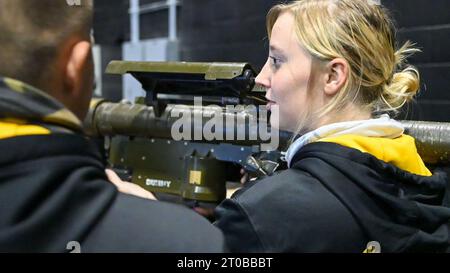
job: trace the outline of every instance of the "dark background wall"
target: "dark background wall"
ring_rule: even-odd
[[[181,17],[181,57],[185,60],[214,61],[228,61],[249,62],[259,70],[263,65],[267,57],[267,48],[268,42],[266,38],[265,16],[270,8],[280,1],[262,0],[243,1],[239,0],[188,0],[183,2]]]
[[[418,67],[422,77],[422,83],[421,92],[417,99],[417,103],[411,105],[412,118],[422,120],[450,121],[450,1],[446,0],[384,0],[383,2],[393,13],[399,28],[398,36],[400,41],[410,40],[416,43],[418,47],[422,49],[422,53],[418,53],[411,58],[410,62]]]
[[[182,61],[227,61],[250,62],[257,69],[261,68],[267,57],[267,43],[265,25],[265,16],[270,7],[281,1],[269,0],[181,0],[181,5],[178,10],[178,33],[180,41],[180,56]],[[421,92],[416,103],[411,104],[402,117],[423,120],[450,121],[450,0],[382,0],[383,4],[391,10],[397,22],[399,42],[403,42],[408,39],[416,43],[424,51],[411,58],[410,62],[418,67],[422,75]],[[129,19],[128,14],[129,0],[96,0],[95,18],[95,27],[96,41],[100,44],[113,48],[119,47],[123,41],[129,40]],[[141,38],[144,39],[167,36],[167,11],[161,11],[150,15],[143,15],[141,19]],[[117,97],[118,88],[116,83],[108,82],[109,93]],[[157,0],[140,0],[144,3],[157,2]],[[112,53],[107,57],[114,57]]]
[[[101,71],[106,71],[106,65],[112,60],[122,60],[122,43],[128,39],[130,22],[128,14],[129,4],[129,0],[116,0],[112,1],[106,0],[94,0],[94,35],[96,44],[101,45]],[[122,97],[122,81],[121,77],[104,74],[101,75],[102,81],[103,97],[113,101],[119,101]]]

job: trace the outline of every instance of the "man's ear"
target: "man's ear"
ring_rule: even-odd
[[[78,41],[68,50],[67,63],[66,61],[65,70],[64,91],[71,93],[70,95],[74,97],[80,97],[80,92],[84,92],[83,89],[85,85],[84,81],[85,81],[84,75],[86,70],[90,64],[91,52],[91,44],[87,41]]]
[[[329,96],[333,96],[337,94],[346,83],[349,76],[349,65],[345,59],[341,58],[335,58],[326,65],[326,69],[325,80],[324,90],[325,94]]]

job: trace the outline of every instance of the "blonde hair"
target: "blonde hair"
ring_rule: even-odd
[[[372,113],[392,112],[396,113],[405,103],[411,101],[418,91],[420,84],[420,77],[417,69],[406,65],[406,57],[418,51],[409,41],[396,50],[395,31],[394,24],[386,9],[370,0],[301,0],[288,4],[282,4],[274,6],[267,15],[267,28],[269,37],[275,22],[282,13],[289,12],[294,16],[296,23],[295,30],[301,46],[310,53],[314,60],[330,61],[336,58],[343,58],[349,63],[349,73],[348,80],[340,91],[320,112],[321,117],[333,111],[341,109],[351,102],[356,102],[360,106]]]

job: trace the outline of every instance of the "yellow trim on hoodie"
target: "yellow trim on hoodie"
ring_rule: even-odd
[[[9,119],[5,120],[0,120],[0,140],[19,136],[36,135],[46,135],[50,134],[50,130],[40,126],[27,124],[19,120]]]
[[[343,146],[356,149],[364,153],[368,153],[385,162],[393,165],[401,169],[417,175],[426,176],[431,176],[432,174],[426,166],[417,151],[414,138],[408,135],[403,135],[394,139],[379,137],[369,137],[357,135],[349,135],[351,134],[334,137],[329,137],[317,140],[323,142],[330,142],[342,145]]]

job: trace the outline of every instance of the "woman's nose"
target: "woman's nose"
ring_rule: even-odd
[[[259,85],[263,86],[267,89],[270,88],[270,76],[267,61],[266,63],[262,69],[255,79],[255,83]]]

